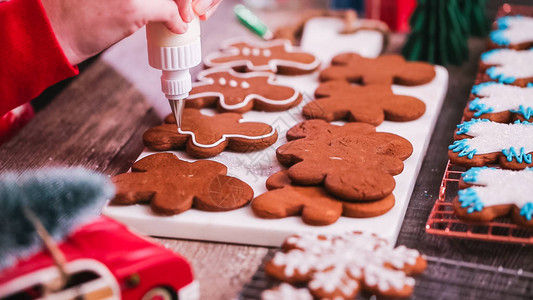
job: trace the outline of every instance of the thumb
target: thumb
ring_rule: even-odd
[[[188,25],[182,19],[179,13],[177,5],[174,1],[162,0],[151,0],[142,2],[145,3],[145,7],[143,8],[144,14],[144,19],[148,22],[161,22],[171,31],[177,34],[182,34],[186,32],[188,28]]]

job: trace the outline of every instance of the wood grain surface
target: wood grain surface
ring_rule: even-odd
[[[141,152],[143,148],[141,136],[146,129],[162,121],[134,86],[100,59],[96,59],[60,93],[13,139],[0,147],[0,172],[11,170],[19,171],[50,166],[82,166],[111,175],[126,171]],[[459,67],[449,67],[450,81],[448,93],[409,205],[398,242],[420,250],[429,255],[513,269],[533,270],[533,252],[530,246],[488,243],[432,236],[425,233],[425,223],[438,193],[439,184],[446,164],[446,147],[452,140],[452,133],[459,120],[473,82],[480,53],[485,49],[486,41],[477,39],[470,39],[470,61]],[[233,297],[251,277],[267,252],[267,248],[227,244],[154,238],[155,241],[181,254],[189,259],[201,284],[202,299],[228,299]],[[232,10],[237,1],[225,0],[211,20],[204,24],[204,54],[214,51],[223,39],[244,32],[234,20]],[[272,28],[293,21],[297,16],[280,18],[278,14],[270,18],[266,11],[262,16]],[[426,299],[446,286],[444,282],[437,282],[420,297]],[[394,35],[389,52],[397,52],[405,37],[400,35]],[[504,1],[490,1],[491,12]],[[510,2],[531,3],[527,1],[508,1]],[[475,295],[475,289],[469,296]]]

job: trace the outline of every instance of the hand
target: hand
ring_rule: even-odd
[[[132,34],[151,21],[163,22],[169,30],[178,34],[184,33],[188,28],[187,23],[193,19],[195,14],[199,15],[201,19],[206,19],[221,0],[195,0],[193,5],[193,0],[66,0],[41,0],[59,43],[70,63],[75,65],[100,52],[120,40]]]

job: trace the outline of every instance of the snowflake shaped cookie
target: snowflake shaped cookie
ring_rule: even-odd
[[[296,288],[291,285],[286,283],[283,283],[278,286],[272,289],[266,290],[261,293],[261,299],[264,300],[313,300],[313,297],[307,288]]]
[[[493,122],[487,119],[474,119],[458,125],[454,143],[449,146],[449,157],[451,162],[458,165],[470,167],[476,166],[477,167],[493,164],[499,164],[502,168],[511,169],[522,169],[532,166],[533,138],[533,124],[526,122],[522,122],[518,121],[512,124],[505,124]]]
[[[529,120],[533,115],[533,85],[529,85],[525,88],[493,82],[486,82],[474,86],[471,93],[476,97],[467,105],[465,112],[465,119],[469,120],[473,118],[486,118],[496,122],[506,123],[516,120]]]
[[[296,75],[310,73],[316,70],[320,66],[320,61],[313,55],[291,45],[290,41],[286,40],[276,40],[264,42],[239,39],[231,39],[224,42],[221,48],[221,52],[214,53],[206,56],[203,63],[209,68],[216,67],[228,67],[236,69],[240,71],[270,71],[274,73],[288,75]]]
[[[418,251],[401,246],[394,248],[385,241],[374,235],[358,232],[353,232],[340,235],[297,235],[288,237],[282,247],[285,252],[278,252],[271,261],[266,264],[265,271],[271,276],[285,282],[294,283],[305,283],[315,298],[342,299],[353,299],[362,289],[380,296],[397,297],[407,297],[412,293],[415,281],[410,275],[422,273],[426,267],[426,261]]]
[[[528,83],[533,82],[533,50],[523,50],[519,51],[511,49],[495,49],[484,53],[481,55],[482,69],[486,69],[485,72],[488,77],[492,80],[504,83],[525,87]]]
[[[461,189],[454,201],[454,209],[457,215],[463,219],[479,221],[490,221],[501,216],[505,216],[510,214],[514,222],[523,225],[533,227],[533,170],[529,168],[519,171],[507,170],[484,167],[474,167],[462,174],[460,184]]]
[[[506,17],[501,17],[496,20],[497,30],[493,30],[490,34],[490,40],[495,46],[502,47],[511,48],[519,50],[529,48],[533,46],[533,18],[524,16],[504,16]]]
[[[271,73],[263,72],[237,73],[232,69],[213,68],[203,71],[198,74],[198,82],[194,83],[189,96],[186,101],[186,107],[200,108],[211,107],[217,107],[221,110],[242,113],[252,110],[275,111],[280,111],[288,109],[298,104],[302,99],[301,94],[293,88],[274,81],[275,76]]]

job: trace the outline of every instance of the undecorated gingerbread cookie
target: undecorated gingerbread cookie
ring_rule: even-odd
[[[486,166],[492,164],[499,164],[502,168],[511,169],[522,169],[533,166],[532,160],[533,144],[533,124],[526,122],[522,122],[518,121],[512,124],[505,124],[493,122],[487,119],[473,119],[459,124],[455,136],[455,141],[449,147],[449,157],[451,162],[460,166],[475,167]]]
[[[394,196],[390,194],[381,199],[373,201],[358,201],[356,202],[340,200],[327,193],[322,186],[301,186],[293,185],[285,169],[269,177],[266,184],[269,191],[255,198],[252,202],[252,209],[256,215],[262,218],[275,219],[301,215],[304,223],[317,226],[333,224],[342,216],[354,218],[365,218],[378,216],[386,213],[394,206],[395,200]]]
[[[267,274],[279,280],[290,283],[301,283],[306,285],[315,299],[353,299],[362,290],[381,296],[390,297],[407,297],[411,295],[416,281],[408,275],[420,274],[425,270],[427,263],[417,250],[409,249],[404,246],[392,247],[384,240],[374,235],[358,232],[354,232],[338,235],[316,235],[312,234],[291,236],[286,239],[283,245],[284,252],[275,253],[275,257],[264,266]]]
[[[227,171],[226,166],[217,162],[206,160],[197,161],[192,163],[181,160],[171,153],[158,153],[146,157],[133,164],[131,172],[118,175],[112,178],[117,190],[115,197],[111,203],[117,205],[130,205],[140,203],[149,203],[152,210],[157,214],[170,215],[178,214],[193,207],[200,210],[209,211],[226,211],[240,208],[253,199],[253,191],[249,185],[239,179],[225,175]]]
[[[308,119],[322,119],[329,122],[339,120],[368,123],[376,126],[380,124],[385,120],[401,122],[415,120],[424,114],[425,110],[425,103],[414,97],[402,95],[395,95],[389,86],[383,85],[379,85],[357,86],[345,81],[328,81],[320,85],[315,92],[316,100],[305,105],[303,109],[303,115]]]
[[[291,45],[289,40],[257,41],[253,42],[241,39],[232,39],[222,43],[221,52],[211,54],[205,57],[204,64],[208,67],[228,67],[233,68],[239,71],[270,71],[278,74],[289,75],[296,75],[310,73],[316,70],[320,64],[319,60],[313,55]]]
[[[166,124],[160,125],[152,128],[146,131],[143,136],[144,143],[149,149],[162,151],[186,149],[187,153],[194,157],[200,158],[211,157],[215,156],[226,150],[238,152],[247,152],[254,151],[266,148],[275,143],[277,139],[277,131],[267,124],[258,122],[242,122],[242,115],[237,113],[224,113],[211,116],[202,114],[199,110],[193,109],[184,109],[182,117],[182,122],[180,130],[178,131],[174,115],[169,115],[165,120]]]
[[[469,120],[475,118],[482,118],[501,123],[509,123],[518,120],[525,120],[529,121],[533,115],[533,85],[524,88],[493,82],[486,82],[474,86],[471,93],[476,97],[467,105],[464,112],[465,120]]]
[[[522,50],[518,51],[513,49],[493,49],[482,54],[481,57],[480,69],[485,73],[484,77],[485,81],[497,81],[503,83],[524,87],[533,82],[533,50]]]
[[[320,74],[320,81],[340,80],[367,85],[372,84],[379,84],[391,86],[393,84],[409,86],[422,85],[430,82],[434,78],[436,74],[434,66],[423,62],[408,62],[400,55],[383,55],[376,58],[367,58],[355,53],[344,53],[336,56],[332,59],[331,66],[323,70]]]
[[[401,173],[403,169],[403,161],[409,157],[413,150],[411,143],[407,140],[397,135],[384,132],[376,132],[374,126],[363,123],[350,123],[340,126],[330,124],[323,120],[309,120],[296,125],[287,132],[287,138],[289,142],[278,148],[276,152],[278,161],[289,168],[288,175],[294,184],[305,185],[323,185],[328,192],[337,197],[347,200],[374,200],[381,199],[391,194],[395,186],[393,175]]]
[[[533,227],[533,170],[528,168],[521,171],[504,170],[500,169],[484,167],[476,167],[470,169],[461,175],[460,188],[458,195],[454,200],[453,205],[455,213],[462,219],[477,221],[491,221],[498,217],[510,215],[514,222],[518,224]]]
[[[490,46],[493,48],[499,48],[501,47],[522,50],[533,47],[533,18],[531,17],[517,15],[515,16],[508,16],[497,18],[496,23],[497,29],[492,31],[490,34]]]
[[[199,82],[194,83],[189,96],[186,101],[186,107],[200,108],[213,107],[217,107],[221,110],[242,113],[252,110],[267,111],[279,111],[286,110],[300,103],[302,99],[301,94],[293,88],[274,81],[274,75],[270,73],[262,72],[238,73],[231,69],[214,68],[200,72],[198,76]]]

